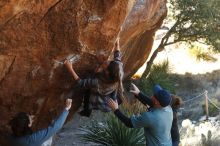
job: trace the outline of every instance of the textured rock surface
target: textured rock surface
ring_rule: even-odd
[[[72,80],[63,66],[54,60],[61,60],[69,56],[75,56],[73,63],[74,67],[81,77],[86,76],[88,71],[93,71],[95,67],[111,56],[112,49],[117,36],[120,35],[124,66],[126,77],[135,72],[146,60],[151,50],[155,31],[159,28],[166,14],[166,0],[30,0],[1,0],[0,3],[0,111],[0,126],[1,136],[5,131],[9,131],[7,123],[12,116],[19,111],[31,112],[37,114],[36,128],[40,128],[44,126],[59,113],[62,107],[65,95],[70,89],[72,85]],[[74,99],[73,112],[79,107],[81,102],[80,97]]]

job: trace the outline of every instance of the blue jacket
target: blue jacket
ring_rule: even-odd
[[[173,116],[173,112],[171,107],[169,106],[162,108],[152,108],[151,111],[147,112],[143,112],[141,115],[137,116],[132,116],[131,119],[132,124],[134,128],[144,128],[146,143],[147,146],[172,146],[171,134],[170,133],[172,124]]]
[[[177,141],[178,143],[180,140],[180,136],[178,126],[177,110],[179,108],[172,107],[171,105],[171,107],[173,111],[173,120],[171,129],[171,133],[172,141],[175,142]],[[145,106],[146,104],[150,106],[151,107],[153,107],[153,103],[151,98],[148,97],[141,92],[140,92],[138,96],[137,97]]]
[[[68,115],[69,111],[68,111],[65,109],[57,119],[51,124],[46,128],[35,132],[30,135],[29,135],[22,137],[13,137],[11,138],[11,142],[12,146],[40,146],[42,144],[61,129]]]

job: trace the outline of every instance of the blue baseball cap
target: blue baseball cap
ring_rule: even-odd
[[[153,92],[155,97],[159,102],[162,107],[164,107],[168,106],[171,102],[171,94],[167,91],[163,89],[160,85],[155,85],[153,89]]]

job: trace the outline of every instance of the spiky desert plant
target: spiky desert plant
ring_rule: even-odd
[[[155,64],[153,65],[149,74],[147,78],[146,79],[142,79],[140,85],[141,83],[141,89],[145,92],[150,95],[152,95],[152,90],[155,84],[159,84],[164,88],[172,92],[173,94],[175,91],[174,84],[174,80],[170,74],[170,73],[172,69],[169,64],[169,62],[168,60],[157,64]]]
[[[94,143],[98,145],[113,146],[144,146],[145,144],[144,133],[143,129],[134,129],[126,127],[126,126],[113,115],[110,115],[105,122],[101,123],[95,122],[91,123],[91,125],[84,127],[80,128],[83,132],[83,134],[80,134],[80,137],[82,141],[86,142],[90,142]]]

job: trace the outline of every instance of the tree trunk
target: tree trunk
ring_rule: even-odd
[[[164,49],[163,45],[159,45],[158,47],[153,53],[150,59],[147,63],[146,67],[141,77],[141,80],[145,79],[148,75],[150,71],[151,67],[153,64],[154,59],[156,58],[157,54],[163,50],[164,50]]]
[[[147,63],[146,68],[143,73],[141,77],[141,80],[145,79],[148,75],[149,73],[154,60],[159,52],[163,51],[168,44],[168,41],[173,32],[175,31],[176,27],[180,23],[178,19],[176,22],[172,27],[166,34],[162,39],[159,46],[158,47],[153,53],[150,59]],[[171,42],[169,45],[172,44]]]

